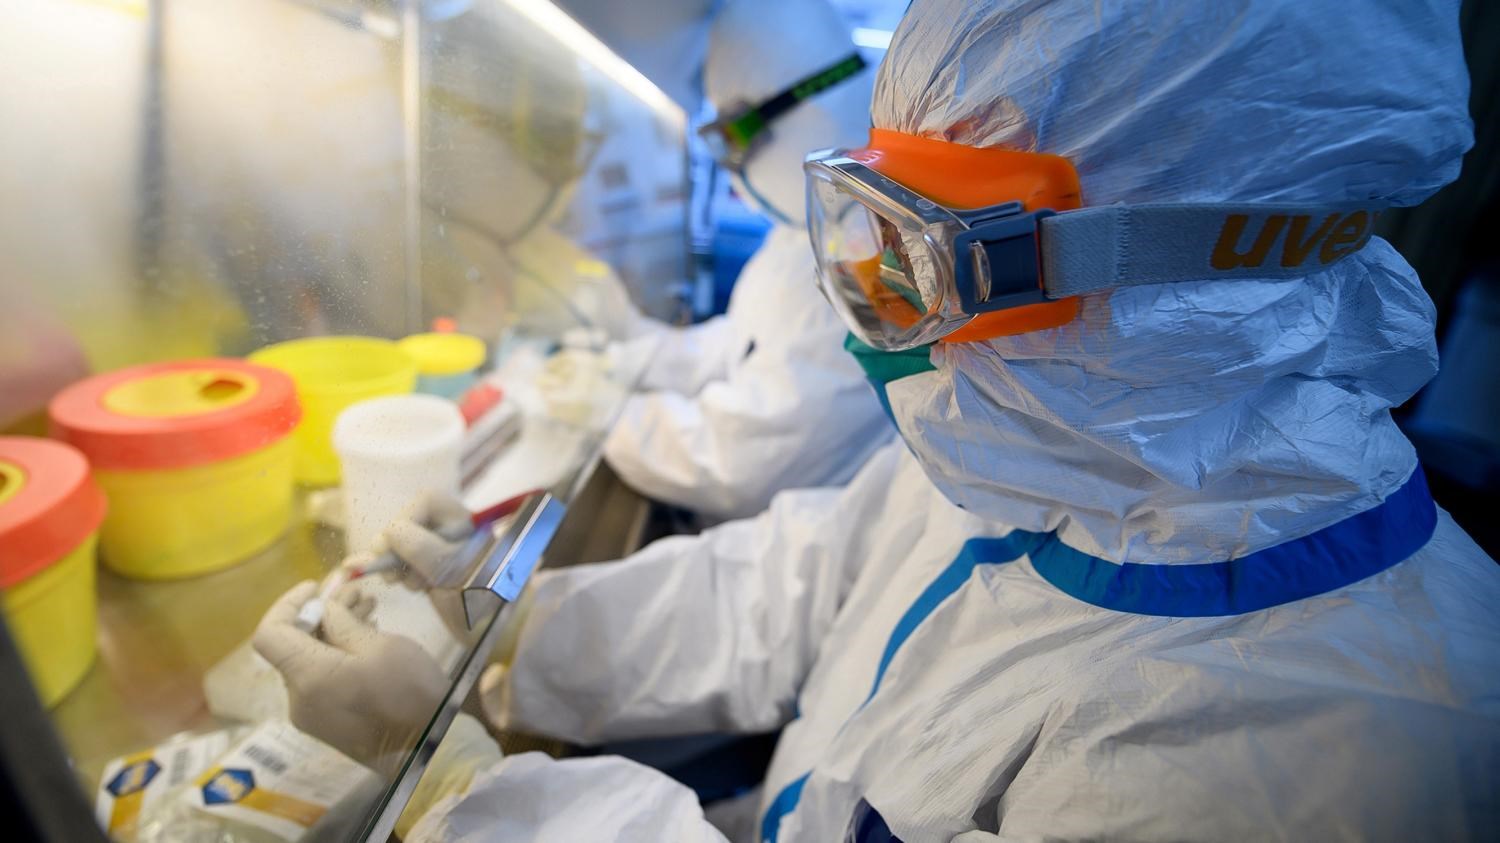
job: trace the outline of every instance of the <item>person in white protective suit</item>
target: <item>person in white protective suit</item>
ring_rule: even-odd
[[[776,221],[766,240],[740,274],[725,314],[687,328],[661,327],[615,350],[629,357],[655,344],[655,355],[604,444],[607,462],[628,484],[652,498],[687,508],[711,521],[758,514],[780,489],[845,484],[869,455],[890,439],[890,426],[857,365],[841,347],[847,332],[833,311],[813,295],[817,272],[804,225],[803,156],[817,148],[859,143],[869,128],[868,107],[873,71],[865,68],[838,13],[824,0],[736,0],[725,5],[712,24],[704,78],[705,93],[719,112],[719,120],[703,132],[731,172],[739,193]]]
[[[979,841],[1051,839],[1468,839],[1493,834],[1500,811],[1500,570],[1429,497],[1413,452],[1388,414],[1434,373],[1434,309],[1408,264],[1368,228],[1374,208],[1417,203],[1454,178],[1471,137],[1455,1],[1433,0],[1397,12],[1378,3],[1038,4],[1007,0],[916,0],[897,31],[876,85],[870,146],[807,165],[825,289],[865,344],[905,353],[864,352],[905,441],[874,456],[847,488],[785,492],[762,516],[659,542],[624,561],[544,572],[533,584],[509,669],[486,684],[494,724],[583,742],[719,730],[782,730],[750,839],[769,841]],[[621,758],[499,757],[491,743],[452,739],[424,781],[426,810],[408,840],[721,841],[685,787]],[[1006,270],[1040,225],[1041,302]],[[287,639],[262,650],[278,665],[314,643]],[[1033,218],[1036,195],[1083,209]],[[331,708],[300,721],[316,734],[341,716]],[[389,665],[371,660],[355,674],[372,684]],[[979,201],[973,183],[1010,186]],[[974,257],[960,272],[944,248]],[[287,670],[294,698],[309,684]]]

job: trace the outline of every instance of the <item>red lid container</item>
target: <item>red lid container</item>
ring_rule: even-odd
[[[68,445],[40,438],[0,436],[0,588],[9,588],[33,576],[68,554],[101,526],[106,510],[106,498],[90,474],[89,465],[83,455]]]
[[[226,460],[264,448],[289,434],[302,417],[291,377],[277,370],[235,359],[198,359],[137,366],[89,378],[59,393],[49,405],[53,437],[78,447],[97,470],[150,470],[184,468]]]

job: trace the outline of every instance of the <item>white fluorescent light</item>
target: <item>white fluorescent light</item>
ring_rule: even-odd
[[[659,88],[635,68],[617,55],[585,28],[549,0],[506,0],[507,4],[581,56],[603,74],[621,85],[658,113],[670,119],[678,126],[686,126],[686,117],[681,108]]]
[[[852,35],[854,43],[859,47],[884,50],[888,49],[893,36],[892,31],[861,27],[854,29]]]
[[[359,25],[369,32],[385,40],[394,41],[401,37],[401,22],[392,16],[382,15],[361,11],[359,15]]]

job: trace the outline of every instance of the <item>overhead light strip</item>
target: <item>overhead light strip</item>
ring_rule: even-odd
[[[686,116],[680,107],[658,87],[570,16],[548,0],[506,0],[507,4],[581,56],[603,74],[621,85],[659,114],[669,119],[677,126],[686,126]]]

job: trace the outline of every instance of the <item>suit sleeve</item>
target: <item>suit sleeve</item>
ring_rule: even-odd
[[[697,324],[683,327],[654,323],[620,346],[615,353],[626,360],[636,355],[648,355],[649,359],[637,388],[644,391],[655,391],[688,396],[696,395],[706,385],[724,377],[735,354],[744,354],[745,348],[734,349],[732,325],[722,316],[717,316]]]
[[[877,453],[847,488],[799,490],[778,495],[768,511],[754,519],[731,522],[692,537],[668,537],[621,561],[546,571],[535,583],[510,670],[494,705],[497,725],[588,744],[611,740],[711,732],[754,732],[775,729],[791,719],[795,697],[867,551],[862,525],[884,510],[899,456],[898,444]]]
[[[534,843],[574,843],[587,840],[602,843],[725,843],[725,839],[704,817],[694,792],[661,773],[615,755],[557,760],[536,752],[505,758],[476,777],[467,792],[448,796],[426,812],[406,840],[410,843],[464,843],[471,841],[525,840]]]
[[[761,512],[780,489],[845,483],[866,457],[891,438],[891,428],[857,363],[841,346],[845,331],[831,311],[806,329],[754,350],[726,379],[712,382],[695,395],[662,390],[639,393],[628,399],[604,447],[610,466],[632,487],[655,499],[693,510],[716,520],[748,516]]]

